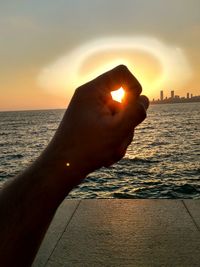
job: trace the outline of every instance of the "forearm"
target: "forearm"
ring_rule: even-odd
[[[73,177],[76,171],[75,171],[69,166],[67,166],[65,160],[54,157],[53,151],[50,145],[47,149],[34,164],[23,173],[17,177],[3,189],[0,195],[0,212],[1,216],[0,225],[0,238],[1,242],[0,247],[0,261],[3,266],[29,266],[32,262],[41,242],[42,239],[52,219],[57,208],[64,198],[77,182],[77,178],[81,179],[85,177]]]
[[[70,103],[62,121],[53,139],[47,148],[34,164],[3,189],[0,195],[0,264],[5,267],[10,266],[30,266],[43,237],[54,214],[58,206],[73,187],[81,182],[87,174],[103,166],[109,166],[122,158],[125,154],[126,150],[132,139],[134,128],[145,119],[146,113],[145,109],[148,107],[148,100],[138,96],[141,94],[141,86],[135,78],[126,67],[122,65],[100,76],[77,89]],[[126,95],[125,100],[120,106],[113,102],[111,98],[110,92],[124,85],[126,89]]]

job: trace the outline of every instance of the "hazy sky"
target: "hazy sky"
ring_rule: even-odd
[[[172,88],[180,95],[185,95],[188,91],[194,94],[200,94],[200,55],[199,51],[200,37],[200,0],[194,0],[136,0],[64,0],[40,0],[20,1],[0,0],[0,110],[62,108],[66,107],[75,86],[84,80],[90,72],[91,78],[96,65],[99,71],[119,61],[131,62],[131,70],[136,71],[150,98],[159,96],[159,90],[163,88],[167,95]],[[159,83],[159,78],[164,74],[164,79]],[[44,73],[45,70],[49,71],[45,77]],[[113,45],[113,50],[109,47]],[[66,82],[64,76],[66,72]]]

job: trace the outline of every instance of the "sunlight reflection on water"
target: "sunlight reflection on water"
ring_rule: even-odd
[[[200,123],[200,103],[190,103],[188,104],[156,105],[149,107],[148,118],[136,130],[134,139],[128,150],[124,159],[109,168],[103,168],[89,175],[87,179],[70,193],[69,198],[200,198]],[[53,135],[63,115],[64,110],[51,110],[47,111],[9,112],[0,112],[0,184],[17,174],[39,155]]]

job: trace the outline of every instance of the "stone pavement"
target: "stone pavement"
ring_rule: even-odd
[[[181,267],[200,266],[200,200],[165,200],[101,199],[70,200],[66,199],[59,208],[52,222],[35,260],[32,267],[65,267],[77,266],[86,267],[105,267],[148,266],[179,266]]]

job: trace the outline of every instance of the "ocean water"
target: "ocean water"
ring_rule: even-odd
[[[177,104],[155,105],[150,106],[147,119],[136,129],[134,139],[123,159],[109,168],[102,168],[90,174],[81,185],[77,187],[69,194],[68,198],[191,198],[195,199],[200,198],[200,103],[186,103],[184,104]],[[46,111],[1,112],[0,113],[0,186],[7,180],[16,175],[33,161],[38,156],[48,143],[55,132],[64,113],[64,110],[50,110]]]

